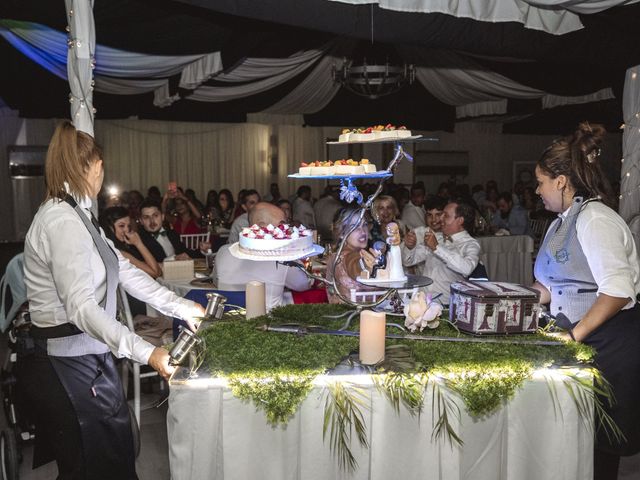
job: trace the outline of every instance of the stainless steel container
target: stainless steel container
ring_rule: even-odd
[[[212,292],[206,294],[208,302],[204,315],[207,320],[218,320],[222,318],[224,311],[225,304],[228,298],[220,294]]]
[[[181,332],[169,353],[171,358],[170,363],[172,365],[178,365],[182,363],[194,346],[203,341],[198,337],[189,328],[183,328]]]

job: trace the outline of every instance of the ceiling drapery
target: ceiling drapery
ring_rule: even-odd
[[[309,70],[309,74],[293,89],[264,110],[269,113],[292,114],[316,113],[329,103],[340,87],[331,79],[331,67],[354,50],[355,40],[338,38],[315,49],[301,51],[284,58],[246,58],[223,73],[220,51],[202,55],[162,56],[130,52],[97,45],[95,74],[97,91],[126,95],[154,91],[154,105],[161,107],[169,106],[180,99],[181,95],[170,91],[168,77],[181,74],[179,87],[189,91],[182,95],[195,102],[225,102],[255,95],[274,88]],[[507,109],[506,99],[542,99],[544,108],[614,98],[611,89],[574,97],[556,95],[524,85],[487,69],[468,56],[451,51],[410,47],[399,47],[400,56],[417,63],[416,76],[422,86],[443,103],[457,107],[457,117],[503,114]],[[0,21],[0,34],[21,51],[59,77],[66,78],[65,64],[66,38],[62,33],[41,25],[24,22]],[[216,85],[202,84],[212,78]]]

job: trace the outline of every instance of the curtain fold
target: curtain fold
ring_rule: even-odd
[[[640,212],[640,64],[626,71],[622,102],[624,122],[622,150],[623,155],[621,169],[621,177],[619,211],[623,219],[628,222],[632,216]]]

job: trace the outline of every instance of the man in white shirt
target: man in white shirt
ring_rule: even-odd
[[[278,264],[274,261],[256,261],[237,258],[230,253],[230,245],[224,245],[217,253],[215,268],[212,276],[219,289],[232,291],[245,290],[246,284],[250,281],[257,280],[265,283],[267,311],[282,304],[292,303],[292,298],[290,292],[285,292],[285,288],[296,291],[304,291],[310,289],[310,282],[305,273],[294,267],[289,267]],[[256,205],[249,211],[249,221],[251,225],[256,224],[263,226],[270,224],[277,225],[285,221],[284,212],[277,206],[264,202]]]
[[[412,229],[425,226],[425,209],[423,205],[425,198],[425,191],[423,185],[419,183],[413,185],[411,189],[411,199],[404,207],[402,211],[401,219],[407,228]]]
[[[242,229],[250,226],[248,215],[249,210],[261,201],[260,195],[256,190],[252,189],[245,194],[244,200],[241,206],[244,211],[244,213],[237,217],[232,223],[227,243],[232,244],[238,242],[240,233]]]
[[[344,207],[338,199],[338,193],[335,187],[327,186],[323,196],[314,204],[313,208],[315,216],[317,230],[323,241],[330,241],[332,238],[332,226],[334,217],[337,211]]]
[[[426,287],[426,291],[435,294],[441,294],[439,301],[446,305],[449,301],[450,287],[451,283],[465,279],[472,273],[478,264],[481,250],[479,243],[466,230],[471,228],[475,219],[475,210],[470,206],[462,203],[450,202],[445,206],[442,224],[442,236],[440,240],[435,232],[429,232],[424,236],[422,245],[410,248],[411,242],[403,247],[403,263],[408,266],[424,262],[423,275],[432,279],[433,283]]]
[[[312,229],[316,229],[316,220],[313,207],[311,203],[311,188],[307,185],[298,187],[297,196],[293,203],[293,218],[294,222],[298,222],[308,228]]]
[[[413,266],[413,256],[415,252],[411,251],[415,248],[423,251],[426,247],[426,237],[429,232],[433,232],[440,243],[443,239],[442,228],[444,216],[444,209],[447,203],[445,200],[437,196],[433,195],[428,197],[425,203],[426,214],[425,216],[426,226],[416,228],[407,232],[401,247],[404,266]]]

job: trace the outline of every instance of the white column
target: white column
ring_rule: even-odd
[[[69,97],[71,114],[71,120],[76,128],[93,136],[94,132],[94,111],[92,98],[93,90],[93,76],[95,45],[95,27],[93,15],[93,0],[65,0],[69,34],[67,68],[70,91]]]
[[[623,143],[622,147],[623,155],[621,169],[621,179],[619,213],[625,221],[629,221],[632,216],[640,211],[640,65],[628,69],[626,73],[623,96],[623,116],[624,120]]]

